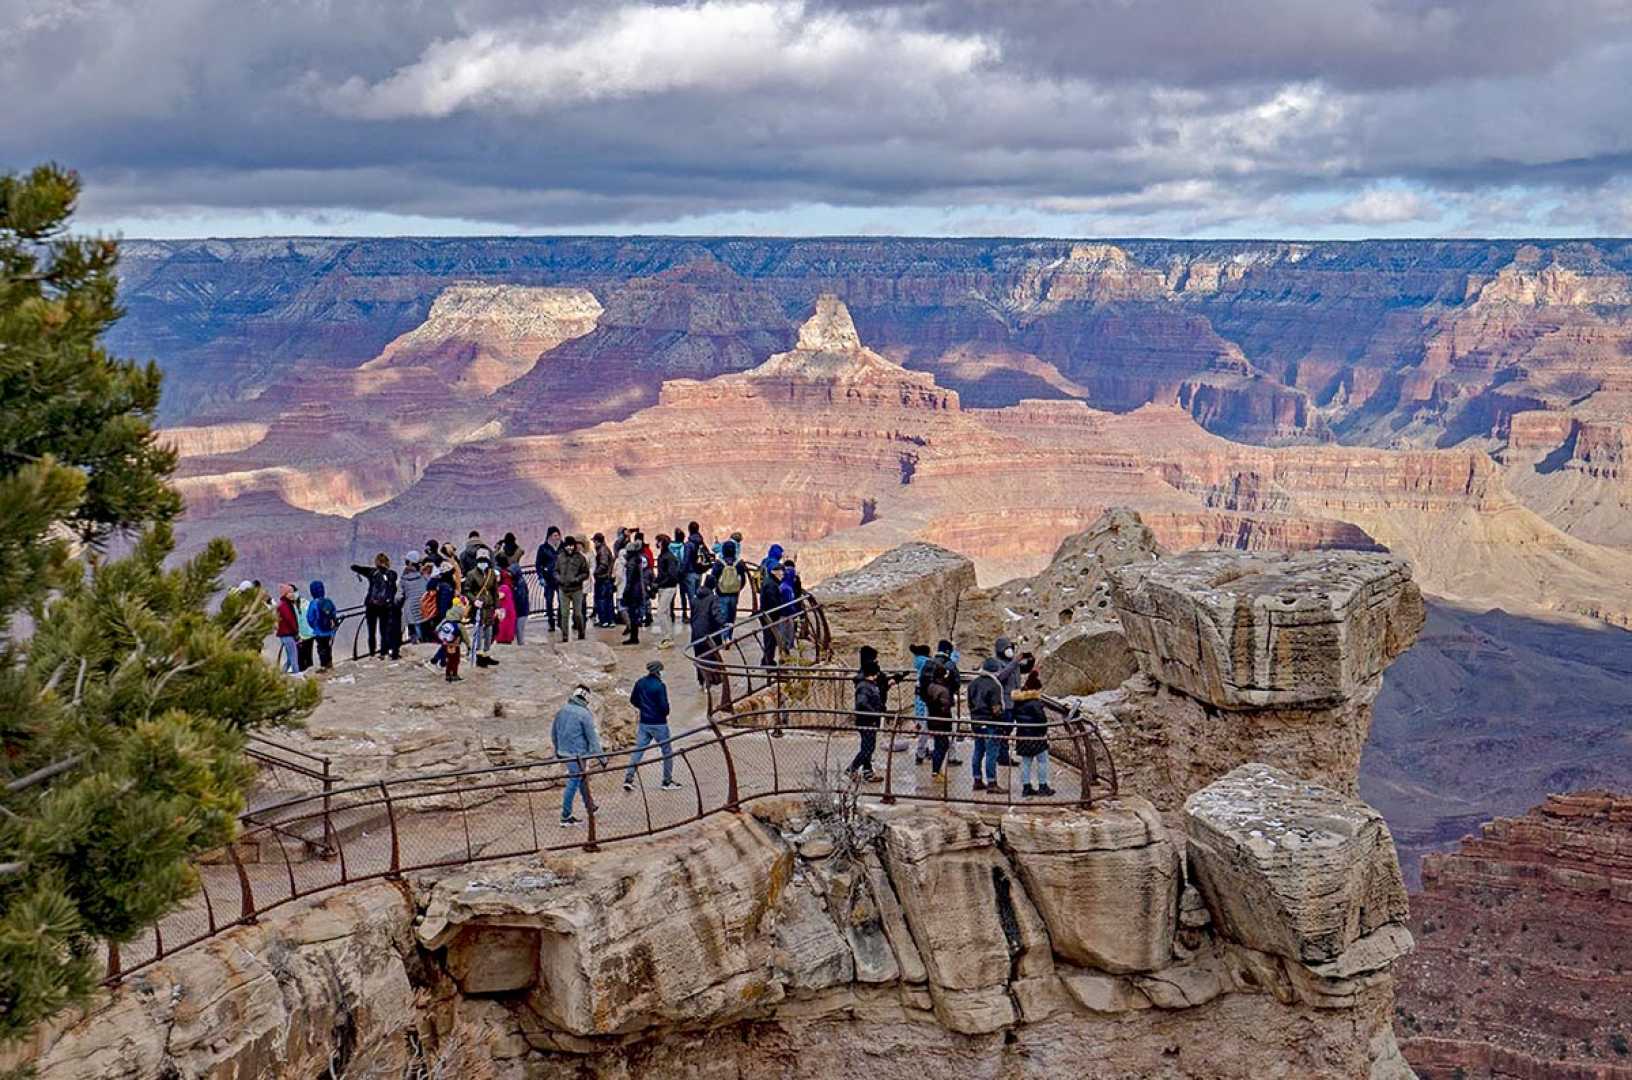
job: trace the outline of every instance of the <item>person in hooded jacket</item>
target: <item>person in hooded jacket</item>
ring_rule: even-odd
[[[773,570],[780,565],[785,551],[780,544],[772,544],[767,553],[766,557],[762,563],[762,569],[768,571]]]
[[[723,628],[713,592],[706,583],[699,586],[692,612],[690,627],[692,654],[697,663],[697,675],[700,686],[719,681],[719,672],[706,671],[704,665],[718,660],[718,651],[721,644],[720,632]]]
[[[968,686],[968,707],[976,735],[975,750],[971,763],[974,790],[1004,794],[1008,788],[998,785],[997,774],[1011,728],[1012,691],[1020,661],[1013,644],[1005,635],[995,640],[994,655],[986,658]]]
[[[490,552],[484,547],[478,553],[477,560],[463,581],[463,590],[471,614],[474,662],[478,668],[494,666],[500,663],[490,655],[499,616],[499,595],[500,575],[493,565]]]
[[[598,738],[593,717],[589,709],[589,690],[580,684],[557,713],[552,723],[551,740],[555,755],[567,763],[567,780],[564,788],[560,825],[564,827],[576,826],[581,822],[573,813],[575,799],[581,791],[587,809],[593,804],[584,773],[585,759],[599,756],[603,767],[607,760]]]
[[[954,764],[960,763],[951,756],[953,717],[962,680],[957,665],[957,651],[949,640],[941,639],[933,656],[926,656],[919,670],[915,696],[924,703],[925,727],[930,737],[930,758],[933,779],[943,784],[946,780],[944,766],[949,760]]]
[[[676,621],[674,603],[680,582],[680,559],[668,534],[658,534],[656,560],[653,582],[655,590],[654,623],[661,632],[659,649],[672,647]]]
[[[625,546],[622,557],[623,567],[623,583],[622,604],[627,624],[625,637],[621,643],[625,645],[636,645],[640,643],[639,633],[645,602],[644,562],[639,547],[631,543]]]
[[[412,644],[420,641],[421,611],[427,582],[419,564],[420,552],[410,551],[404,555],[404,562],[398,577],[399,620],[402,620],[405,643]]]
[[[561,594],[561,641],[569,640],[569,629],[576,630],[577,640],[584,640],[587,617],[584,588],[591,576],[591,566],[576,537],[569,536],[564,539],[562,550],[556,566]]]
[[[885,704],[891,679],[879,666],[877,650],[869,645],[860,648],[859,670],[853,678],[854,690],[854,722],[859,734],[859,748],[846,770],[848,776],[866,783],[876,783],[881,779],[873,772],[872,765],[880,724],[885,712]]]
[[[525,632],[530,613],[530,590],[521,562],[517,559],[510,559],[507,572],[510,580],[514,610],[514,643],[519,646],[525,644]]]
[[[495,555],[497,567],[498,581],[497,618],[494,631],[494,640],[496,644],[511,644],[516,642],[517,616],[515,598],[514,580],[508,560],[503,554]]]
[[[325,671],[332,670],[333,663],[332,644],[340,624],[338,613],[332,600],[326,596],[324,583],[320,580],[312,580],[309,586],[311,605],[307,618],[312,630],[320,667]]]
[[[1042,684],[1034,663],[1029,656],[1022,661],[1023,682],[1014,693],[1013,719],[1015,726],[1015,752],[1019,758],[1023,797],[1049,797],[1057,794],[1050,784],[1050,764],[1048,746],[1048,719],[1042,699]],[[1034,772],[1038,784],[1032,783]]]
[[[762,569],[758,603],[761,625],[762,653],[760,662],[762,667],[776,666],[778,648],[783,645],[785,638],[782,632],[795,616],[795,609],[782,607],[782,569],[779,563],[776,567]]]

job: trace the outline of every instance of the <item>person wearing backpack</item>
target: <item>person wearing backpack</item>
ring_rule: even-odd
[[[463,600],[455,599],[449,608],[446,617],[437,628],[437,638],[441,645],[444,658],[444,678],[447,683],[462,681],[462,677],[458,674],[461,657],[470,640],[465,625],[466,608]]]
[[[655,590],[654,623],[662,631],[658,647],[664,649],[672,647],[676,621],[674,607],[674,601],[679,588],[681,573],[680,558],[668,534],[658,534],[656,564],[653,581]]]
[[[312,580],[309,587],[311,600],[308,612],[308,620],[313,632],[313,639],[321,669],[325,671],[333,670],[333,639],[340,626],[340,619],[333,601],[326,595],[324,583],[320,580]]]
[[[423,586],[417,607],[418,637],[421,642],[428,644],[436,643],[436,629],[443,609],[441,605],[439,593],[439,578],[435,565],[428,560],[420,564],[420,572]]]
[[[728,540],[722,544],[720,559],[709,572],[704,585],[716,594],[720,617],[725,626],[723,640],[730,641],[732,636],[731,625],[735,622],[740,594],[747,581],[746,569],[737,557],[737,549],[734,541]]]
[[[365,615],[369,649],[369,655],[378,655],[383,659],[390,653],[392,659],[399,659],[399,646],[393,639],[390,623],[397,597],[397,576],[387,555],[382,552],[376,555],[372,566],[352,564],[350,570],[366,580]]]
[[[669,549],[674,558],[676,570],[675,593],[673,601],[678,610],[676,625],[683,623],[689,625],[690,598],[686,594],[684,581],[687,564],[685,557],[686,547],[686,534],[677,526],[669,537]]]
[[[681,587],[689,608],[695,614],[697,594],[708,566],[707,555],[707,546],[703,539],[698,521],[691,521],[685,535],[681,561],[682,573]]]
[[[941,639],[934,656],[925,658],[919,670],[916,695],[924,704],[924,725],[930,736],[932,779],[944,785],[947,779],[944,767],[949,758],[954,715],[961,678],[956,662],[956,651],[949,640]]]

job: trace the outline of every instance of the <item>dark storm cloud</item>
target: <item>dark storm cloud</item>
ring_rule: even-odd
[[[855,0],[715,0],[627,4],[290,0],[0,0],[0,100],[21,103],[0,127],[0,168],[55,157],[85,171],[91,209],[105,220],[206,209],[389,213],[533,227],[638,224],[738,211],[770,213],[813,204],[860,208],[969,207],[1065,216],[1129,230],[1234,221],[1292,229],[1320,220],[1380,227],[1547,197],[1592,217],[1596,191],[1605,228],[1632,212],[1626,187],[1632,140],[1632,30],[1627,0],[1322,0],[1057,0],[887,4]]]

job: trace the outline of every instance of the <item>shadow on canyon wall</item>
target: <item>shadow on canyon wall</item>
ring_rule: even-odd
[[[1544,620],[1493,609],[1481,612],[1434,599],[1421,638],[1388,672],[1361,767],[1360,794],[1388,818],[1410,883],[1416,886],[1423,853],[1444,849],[1494,816],[1522,814],[1550,794],[1593,788],[1632,791],[1632,632],[1590,623]]]

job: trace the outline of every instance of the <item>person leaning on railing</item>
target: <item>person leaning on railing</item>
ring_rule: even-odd
[[[782,579],[783,571],[780,562],[763,568],[759,590],[762,649],[760,665],[767,668],[776,666],[778,647],[787,648],[787,642],[782,632],[784,625],[790,625],[797,611],[791,606],[783,607]]]
[[[1023,677],[1022,686],[1012,694],[1014,703],[1012,718],[1015,725],[1015,751],[1020,759],[1021,793],[1024,797],[1049,797],[1057,793],[1050,785],[1050,763],[1048,745],[1048,717],[1042,698],[1042,684],[1033,658],[1026,653],[1020,666]],[[1038,782],[1035,788],[1031,782],[1034,771]]]

